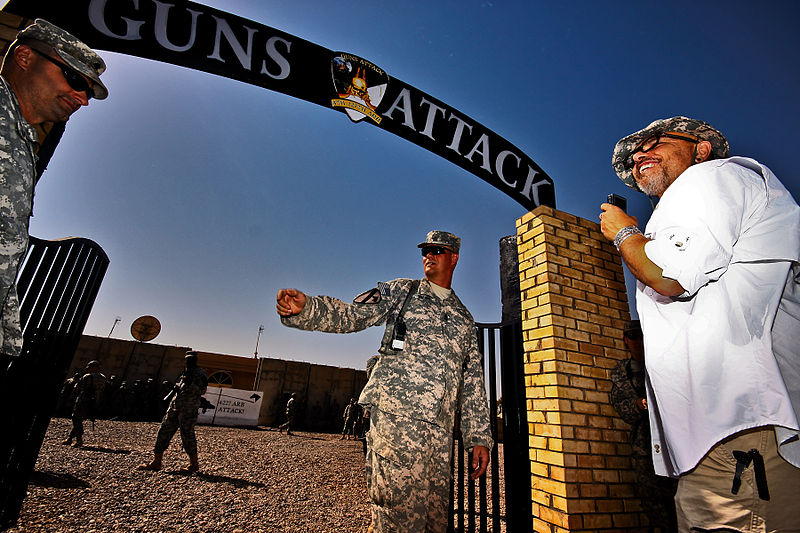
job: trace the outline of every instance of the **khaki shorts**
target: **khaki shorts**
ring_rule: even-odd
[[[800,532],[800,469],[793,466],[778,455],[774,429],[770,426],[740,432],[715,445],[694,469],[680,477],[675,501],[677,510],[679,530],[683,532],[716,530],[750,532]],[[752,462],[744,471],[741,477],[741,485],[737,494],[731,494],[736,463],[732,450],[746,451],[756,449],[763,455],[770,501],[759,499]]]

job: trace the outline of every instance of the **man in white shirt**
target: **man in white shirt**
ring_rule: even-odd
[[[601,204],[601,232],[615,244],[637,282],[636,302],[645,340],[647,387],[654,463],[657,474],[680,478],[676,502],[680,531],[720,529],[739,531],[797,531],[800,518],[796,492],[800,485],[800,243],[800,207],[768,168],[750,158],[730,157],[727,139],[710,124],[684,116],[657,121],[617,142],[612,162],[616,172],[628,186],[661,199],[642,234],[635,219],[611,204]]]

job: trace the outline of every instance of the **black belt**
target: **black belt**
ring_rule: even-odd
[[[770,497],[768,489],[766,475],[763,458],[757,449],[752,449],[748,452],[745,452],[737,450],[733,451],[733,455],[737,461],[736,468],[731,491],[733,495],[738,493],[741,485],[741,477],[743,472],[752,462],[753,464],[757,490],[760,499],[769,501]]]

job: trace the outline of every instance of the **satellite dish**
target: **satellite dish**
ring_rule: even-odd
[[[131,335],[136,339],[142,342],[147,342],[157,337],[161,329],[161,325],[158,319],[152,316],[146,315],[136,319],[131,326]]]

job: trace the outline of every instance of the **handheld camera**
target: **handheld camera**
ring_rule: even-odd
[[[620,208],[621,210],[626,212],[627,206],[627,201],[625,197],[612,193],[607,196],[607,203],[614,205]]]

